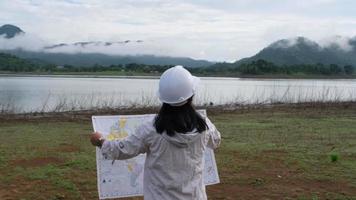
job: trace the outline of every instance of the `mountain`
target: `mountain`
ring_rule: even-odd
[[[17,56],[24,59],[34,60],[32,59],[40,60],[44,62],[50,63],[58,65],[63,65],[84,66],[92,66],[96,64],[105,66],[121,64],[127,64],[132,63],[152,65],[181,65],[189,67],[200,67],[212,65],[213,63],[208,61],[202,60],[197,60],[189,58],[183,57],[171,57],[148,55],[135,55],[131,56],[117,55],[109,55],[97,53],[77,53],[73,54],[65,53],[51,53],[44,51],[39,52],[35,51],[28,51],[20,49],[13,50],[1,50],[3,52]]]
[[[0,27],[0,36],[5,36],[5,38],[9,39],[14,37],[19,34],[24,34],[24,30],[23,32],[19,27],[9,24],[6,24]]]
[[[240,60],[235,62],[235,64],[239,65],[243,63],[249,63],[261,59],[280,65],[312,64],[322,63],[323,64],[351,65],[356,66],[356,37],[349,39],[347,39],[345,43],[341,44],[340,42],[340,37],[335,37],[327,46],[322,46],[315,42],[304,37],[298,37],[296,38],[279,40],[271,44],[253,56],[248,58],[244,58]]]

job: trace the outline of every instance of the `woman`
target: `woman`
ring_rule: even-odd
[[[142,124],[133,134],[122,140],[110,141],[105,141],[100,133],[94,133],[91,138],[92,144],[101,148],[102,153],[105,157],[119,160],[131,158],[141,153],[147,153],[144,169],[144,199],[149,200],[170,200],[177,199],[188,200],[207,199],[203,177],[203,171],[204,167],[203,156],[206,147],[215,149],[219,146],[221,138],[219,133],[208,118],[203,118],[200,114],[196,112],[192,104],[192,100],[195,93],[199,79],[193,76],[185,69],[181,66],[175,66],[165,71],[160,78],[158,95],[160,100],[163,104],[158,114],[153,121]]]

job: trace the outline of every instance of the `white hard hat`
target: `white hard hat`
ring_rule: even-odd
[[[188,99],[195,94],[197,86],[200,80],[199,78],[191,75],[189,71],[182,67],[184,66],[177,65],[177,66],[170,68],[163,73],[160,78],[159,85],[158,96],[161,102],[169,104],[173,106],[179,106],[185,104]]]

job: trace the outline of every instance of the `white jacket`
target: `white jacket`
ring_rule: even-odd
[[[220,133],[211,122],[208,118],[205,119],[209,129],[203,133],[191,132],[183,134],[177,132],[172,138],[165,133],[159,134],[156,131],[152,121],[142,124],[133,134],[122,140],[110,141],[105,141],[102,146],[102,154],[108,158],[120,160],[131,158],[136,156],[141,153],[147,153],[144,169],[144,200],[203,200],[207,198],[203,181],[203,154],[206,147],[215,149],[219,146],[221,139]]]

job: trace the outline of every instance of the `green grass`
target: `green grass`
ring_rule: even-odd
[[[356,198],[356,118],[356,114],[342,109],[335,113],[324,111],[317,113],[312,109],[296,113],[290,111],[265,113],[253,112],[245,114],[229,114],[213,116],[212,118],[223,135],[222,145],[216,154],[220,169],[227,174],[236,173],[236,176],[226,176],[224,181],[231,183],[240,182],[247,170],[249,174],[242,186],[248,186],[264,185],[266,196],[274,190],[273,184],[278,184],[278,173],[285,174],[279,176],[287,178],[281,185],[289,186],[284,191],[290,190],[289,194],[283,195],[295,199],[316,199],[317,196],[321,199],[343,199]],[[302,187],[300,193],[293,194],[293,188]],[[350,187],[344,191],[340,185]],[[319,193],[313,196],[313,190]]]
[[[223,113],[210,115],[211,120],[215,123],[222,135],[223,140],[220,148],[215,152],[221,180],[220,184],[208,187],[208,195],[210,199],[356,199],[356,114],[352,110],[342,109],[332,112],[309,108],[310,109],[285,111],[274,109],[263,111],[251,111],[243,113]],[[15,199],[97,199],[96,171],[95,160],[95,149],[90,145],[88,137],[92,130],[90,121],[78,122],[54,122],[39,120],[34,122],[14,121],[0,123],[0,134],[1,138],[0,149],[0,197],[5,196]]]

